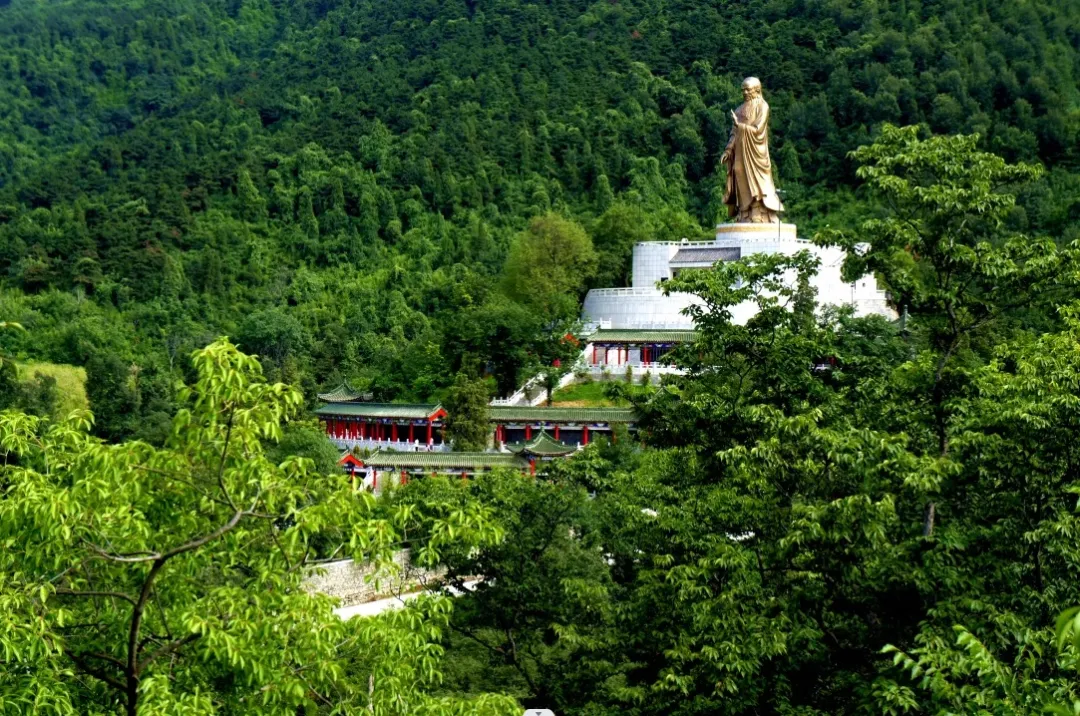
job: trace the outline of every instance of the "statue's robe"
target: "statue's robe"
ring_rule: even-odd
[[[728,164],[724,203],[728,205],[730,216],[747,215],[754,199],[759,199],[764,207],[774,212],[782,212],[783,208],[773,182],[768,144],[768,130],[769,106],[760,96],[738,106],[734,113],[743,127],[733,126],[728,148],[734,148],[734,158]]]

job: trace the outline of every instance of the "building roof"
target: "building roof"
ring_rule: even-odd
[[[590,342],[602,344],[609,344],[628,343],[632,344],[645,343],[684,343],[693,341],[697,335],[694,330],[632,329],[600,329],[591,334],[588,338]]]
[[[468,469],[504,467],[518,469],[524,469],[529,467],[528,461],[514,454],[487,452],[401,452],[379,451],[364,460],[365,466],[376,468],[404,469],[415,468],[446,469]]]
[[[741,247],[697,247],[692,248],[680,248],[668,263],[673,266],[680,264],[695,264],[706,263],[711,265],[719,261],[733,261],[741,258]]]
[[[314,412],[319,416],[335,416],[381,418],[416,419],[433,419],[437,413],[442,412],[442,407],[437,404],[416,404],[374,403],[332,403],[321,407]]]
[[[529,454],[541,457],[552,457],[565,456],[575,452],[578,448],[553,439],[546,431],[542,430],[532,440],[522,443],[516,443],[507,446],[512,453],[519,454]]]
[[[372,400],[373,396],[372,393],[360,391],[353,388],[345,380],[337,387],[326,393],[319,393],[318,398],[322,401],[331,403],[344,402],[364,402]]]
[[[572,423],[635,423],[636,417],[634,410],[629,408],[572,408],[517,406],[494,406],[489,408],[490,420],[501,423],[542,423],[549,422]]]
[[[345,451],[339,458],[338,463],[340,465],[350,464],[363,466],[363,462],[355,455],[349,451]]]

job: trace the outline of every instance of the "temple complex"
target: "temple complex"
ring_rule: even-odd
[[[810,283],[817,291],[817,300],[820,305],[852,306],[856,315],[878,314],[895,318],[884,291],[879,290],[873,276],[865,276],[854,282],[845,282],[840,275],[845,251],[835,247],[821,247],[797,236],[795,225],[779,223],[733,223],[717,225],[715,239],[709,241],[641,242],[633,247],[632,286],[623,288],[602,288],[589,291],[584,302],[583,319],[597,325],[602,329],[692,331],[694,325],[684,309],[702,302],[695,296],[683,293],[664,294],[663,284],[684,271],[710,269],[715,263],[733,261],[755,254],[794,254],[805,249],[820,260],[820,268]],[[752,301],[733,307],[733,322],[742,324],[755,314],[756,306]]]
[[[727,168],[724,202],[735,222],[716,226],[715,238],[707,241],[642,242],[633,246],[632,286],[589,290],[581,317],[588,328],[582,336],[583,350],[574,371],[565,373],[556,387],[566,387],[582,375],[603,379],[628,378],[655,381],[661,374],[682,372],[669,355],[677,346],[694,341],[695,332],[688,308],[703,305],[700,298],[687,293],[665,293],[664,284],[688,271],[712,270],[716,265],[756,255],[794,254],[805,251],[819,260],[818,272],[810,279],[819,306],[850,306],[856,315],[877,314],[893,318],[895,314],[872,275],[850,282],[843,281],[841,270],[846,254],[840,248],[819,246],[798,237],[795,225],[780,221],[784,208],[773,180],[768,144],[769,110],[759,79],[748,77],[742,84],[744,103],[731,112],[732,130],[722,159]],[[493,400],[488,410],[490,425],[489,452],[452,452],[444,433],[446,410],[439,404],[392,404],[372,402],[372,396],[345,384],[318,397],[326,403],[316,411],[334,445],[348,451],[375,451],[366,457],[346,452],[340,463],[355,481],[377,491],[391,481],[406,482],[410,475],[441,474],[468,476],[496,468],[508,468],[535,475],[538,464],[570,455],[598,438],[616,440],[616,427],[636,431],[636,414],[631,408],[543,406],[542,375],[533,377],[511,396]],[[744,324],[756,313],[757,303],[748,301],[731,308],[732,322]],[[796,282],[794,271],[780,280]]]
[[[364,458],[347,451],[339,462],[356,486],[378,491],[392,483],[405,484],[410,478],[441,474],[466,478],[497,468],[508,468],[524,474],[536,475],[538,464],[571,455],[580,447],[566,445],[542,430],[528,441],[506,445],[506,452],[404,452],[380,450]]]
[[[693,341],[696,334],[691,330],[631,329],[606,329],[600,328],[587,337],[588,349],[585,354],[588,367],[614,370],[628,366],[666,373],[672,364],[664,358],[677,345]]]
[[[327,400],[327,404],[314,411],[325,427],[327,436],[341,449],[393,450],[404,452],[443,452],[451,449],[444,436],[445,409],[439,404],[403,404],[364,402],[350,398],[348,391],[339,389],[331,393],[319,394],[324,400],[329,396],[346,399]],[[490,407],[489,412],[493,448],[502,450],[510,443],[527,443],[543,432],[572,449],[586,445],[597,437],[609,436],[614,425],[624,425],[629,430],[636,429],[634,410],[623,408],[554,408],[515,405]]]
[[[400,450],[438,451],[448,449],[444,439],[444,419],[447,413],[441,406],[429,404],[403,404],[364,402],[352,400],[328,400],[326,405],[316,410],[316,414],[324,424],[327,435],[341,448],[361,447],[370,449],[385,448]]]

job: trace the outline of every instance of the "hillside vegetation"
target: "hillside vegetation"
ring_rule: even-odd
[[[869,140],[882,123],[920,124],[933,133],[979,132],[982,146],[1012,160],[1042,162],[1051,171],[1025,190],[1008,220],[1018,229],[1075,239],[1080,215],[1080,10],[1074,2],[942,0],[938,2],[643,2],[310,2],[151,0],[48,2],[14,0],[0,8],[0,277],[0,313],[28,325],[29,333],[0,337],[11,351],[31,358],[86,366],[101,433],[116,436],[153,430],[172,409],[171,382],[186,370],[189,351],[224,333],[261,356],[271,374],[301,385],[308,396],[345,378],[385,399],[437,398],[460,369],[491,376],[495,392],[510,393],[525,375],[566,351],[557,341],[582,289],[625,282],[633,241],[703,236],[722,215],[718,161],[743,75],[760,75],[773,108],[773,151],[789,214],[806,236],[822,226],[851,226],[876,205],[857,190],[848,151]],[[568,279],[539,289],[503,290],[526,279],[504,273],[505,259],[531,219],[553,211],[584,227],[597,259],[567,264]]]
[[[194,0],[0,0],[0,607],[0,713],[514,716],[533,707],[571,716],[1080,715],[1080,1],[856,0],[518,2]],[[636,430],[598,431],[575,456],[470,475],[391,475],[382,497],[352,487],[310,411],[318,390],[345,380],[383,400],[442,400],[457,447],[485,445],[489,394],[509,393],[541,368],[574,365],[579,298],[591,286],[624,283],[633,242],[704,235],[721,216],[717,159],[744,74],[761,76],[774,112],[773,150],[790,218],[820,241],[846,249],[845,276],[876,275],[898,309],[899,321],[816,306],[810,255],[755,254],[670,279],[667,288],[696,295],[694,340],[669,354],[682,370],[651,386],[613,380],[572,386],[558,397],[633,406]],[[455,599],[424,598],[374,619],[341,621],[330,598],[303,589],[308,568],[347,557],[386,565],[403,548],[420,567],[442,569]],[[55,417],[59,387],[76,394],[82,368],[91,411]],[[758,309],[744,326],[728,320],[747,301]],[[19,379],[41,364],[57,377]]]
[[[73,410],[90,408],[86,390],[86,370],[80,367],[37,362],[17,365],[19,379],[23,382],[37,382],[44,378],[55,381],[56,404],[54,410],[55,414],[62,416]]]

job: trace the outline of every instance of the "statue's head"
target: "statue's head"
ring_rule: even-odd
[[[748,101],[761,95],[762,87],[760,80],[755,77],[747,77],[742,84],[742,91],[744,100]]]

